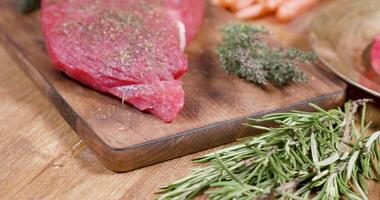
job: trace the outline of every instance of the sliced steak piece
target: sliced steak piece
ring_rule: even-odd
[[[187,71],[187,59],[183,52],[186,45],[195,35],[201,24],[204,11],[204,0],[74,0],[42,0],[41,20],[47,48],[52,61],[57,68],[73,78],[97,90],[115,95],[141,110],[150,112],[167,122],[172,121],[183,107],[184,101],[184,92],[181,83],[178,79]]]

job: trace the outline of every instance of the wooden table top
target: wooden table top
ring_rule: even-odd
[[[68,125],[55,109],[43,96],[36,87],[2,48],[0,46],[0,94],[1,98],[0,111],[0,168],[0,199],[126,199],[130,200],[137,199],[153,199],[158,188],[187,174],[190,168],[196,165],[191,162],[191,158],[201,155],[207,152],[202,152],[130,172],[121,174],[115,173],[105,168]],[[370,200],[380,200],[380,185],[370,184]],[[370,115],[379,116],[379,109],[371,108]]]

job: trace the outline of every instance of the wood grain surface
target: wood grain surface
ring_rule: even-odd
[[[23,16],[16,13],[11,0],[3,0],[0,6],[0,41],[11,55],[32,79],[89,147],[93,150],[101,161],[109,168],[116,171],[125,171],[145,166],[230,142],[254,132],[240,125],[248,117],[258,117],[266,113],[294,109],[306,109],[309,102],[313,102],[327,108],[336,106],[342,103],[345,95],[345,84],[332,74],[317,66],[305,65],[301,67],[312,79],[307,83],[294,84],[283,89],[279,89],[271,86],[265,87],[258,87],[234,76],[225,74],[218,66],[217,59],[213,52],[218,42],[221,38],[218,30],[221,25],[233,20],[232,16],[215,7],[208,6],[207,15],[203,27],[198,36],[190,45],[187,50],[190,64],[190,71],[183,79],[186,96],[186,101],[184,109],[173,123],[167,124],[148,114],[143,113],[127,105],[123,106],[119,100],[97,92],[75,82],[53,68],[46,54],[38,20],[39,13]],[[278,39],[286,45],[291,45],[303,48],[308,48],[306,38],[312,13],[287,26],[275,25],[265,20],[259,23],[267,26],[277,34]]]
[[[190,167],[198,166],[189,161],[195,157],[211,151],[202,152],[126,173],[115,173],[104,167],[98,160],[94,154],[75,133],[61,116],[31,81],[19,68],[0,45],[0,93],[1,99],[0,114],[0,199],[28,200],[32,199],[45,200],[69,199],[92,200],[104,199],[111,200],[148,200],[153,199],[158,188],[189,173]],[[380,185],[370,184],[370,200],[380,200]],[[380,129],[380,109],[371,107],[368,113]],[[198,199],[206,199],[202,197]]]

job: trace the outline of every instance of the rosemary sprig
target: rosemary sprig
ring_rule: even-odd
[[[328,200],[344,198],[357,200],[368,199],[367,180],[379,181],[380,175],[380,157],[378,146],[380,131],[376,132],[370,136],[367,135],[368,126],[365,119],[365,105],[369,100],[360,100],[352,102],[345,103],[344,111],[339,108],[326,111],[316,105],[310,104],[317,111],[311,112],[294,111],[286,113],[277,113],[268,115],[258,120],[250,119],[253,123],[273,121],[279,125],[275,127],[263,127],[249,124],[245,125],[266,131],[266,134],[246,138],[243,143],[229,147],[193,160],[199,163],[211,163],[205,167],[195,168],[190,175],[159,190],[162,194],[158,199],[162,200],[171,199],[190,199],[195,196],[203,193],[207,194],[209,199],[221,199],[225,200],[242,199],[250,200],[273,195],[279,199],[324,199]],[[360,128],[355,128],[355,114],[359,107],[363,107],[360,120]]]
[[[222,28],[223,40],[217,49],[222,69],[228,73],[233,73],[251,82],[258,84],[267,84],[268,82],[272,82],[277,85],[281,86],[293,81],[304,81],[308,79],[306,75],[302,71],[298,70],[297,64],[301,62],[312,61],[316,61],[316,54],[304,52],[296,49],[270,48],[265,41],[265,38],[270,34],[266,29],[248,24],[244,23],[238,23],[236,24],[228,24]]]

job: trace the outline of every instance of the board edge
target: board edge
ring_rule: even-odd
[[[0,29],[0,43],[4,48],[21,68],[38,87],[43,93],[46,98],[52,103],[68,123],[83,140],[90,149],[96,153],[99,160],[108,168],[117,172],[124,172],[151,165],[214,147],[235,141],[236,139],[257,133],[257,132],[249,130],[241,125],[248,117],[257,118],[274,111],[307,110],[305,106],[306,102],[312,102],[327,108],[331,108],[339,106],[344,103],[346,95],[346,84],[338,91],[322,96],[297,102],[287,107],[280,109],[276,108],[258,113],[217,123],[196,129],[186,131],[170,136],[131,146],[124,148],[113,148],[100,139],[87,123],[80,118],[78,114],[68,104],[62,96],[58,95],[58,93],[41,74],[38,70],[32,67],[30,62],[23,54],[19,47]],[[189,142],[196,144],[192,147],[183,145]],[[154,154],[157,156],[145,156],[150,154]],[[332,99],[334,101],[329,103]]]

